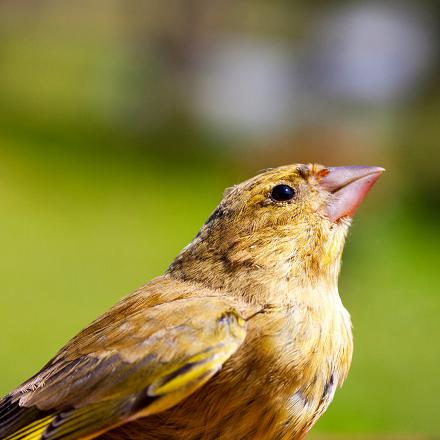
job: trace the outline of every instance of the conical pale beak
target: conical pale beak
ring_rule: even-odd
[[[333,194],[332,195],[326,207],[326,209],[329,219],[334,222],[344,217],[352,217],[360,205],[368,192],[380,176],[384,169],[380,167],[360,166],[348,166],[346,167],[327,167],[327,173],[320,180],[321,187]]]

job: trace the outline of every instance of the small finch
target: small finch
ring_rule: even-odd
[[[337,284],[342,252],[351,217],[383,170],[377,167],[327,167],[312,164],[285,166],[269,170],[225,191],[223,199],[192,242],[184,248],[165,273],[122,300],[68,342],[42,370],[0,401],[0,438],[9,440],[68,439],[156,439],[201,440],[302,439],[329,405],[336,390],[346,379],[352,356],[352,339],[350,318],[339,297]]]

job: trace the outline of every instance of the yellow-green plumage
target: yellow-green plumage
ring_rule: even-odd
[[[0,437],[8,440],[100,438],[105,439],[174,439],[178,440],[251,439],[301,439],[332,400],[335,389],[344,382],[351,362],[352,344],[350,319],[339,298],[337,283],[341,255],[349,221],[344,218],[337,222],[329,220],[324,209],[335,195],[320,186],[320,180],[327,171],[323,166],[289,166],[267,171],[227,191],[222,202],[191,244],[183,250],[166,272],[117,304],[74,338],[35,376],[0,401]],[[280,204],[270,198],[271,187],[281,183],[295,187],[295,199]]]

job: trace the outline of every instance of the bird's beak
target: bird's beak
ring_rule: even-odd
[[[380,176],[384,169],[380,167],[360,166],[347,166],[345,167],[328,167],[319,182],[321,187],[333,194],[326,207],[327,214],[330,220],[335,222],[343,217],[351,217],[360,205],[368,192]]]

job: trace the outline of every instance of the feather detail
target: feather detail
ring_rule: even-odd
[[[82,437],[92,438],[127,421],[165,410],[176,404],[207,382],[243,342],[246,332],[246,322],[228,301],[212,294],[208,297],[189,297],[168,303],[160,302],[145,311],[139,293],[127,302],[137,305],[129,308],[130,314],[121,314],[119,306],[96,321],[108,321],[108,325],[99,327],[99,332],[87,329],[77,338],[71,341],[41,372],[8,396],[0,405],[0,434],[9,440],[28,439],[74,439]],[[164,278],[155,284],[158,289],[163,282],[169,288],[169,280]],[[179,287],[179,282],[173,282],[174,289]],[[133,321],[131,326],[126,325],[127,320]],[[204,314],[196,312],[204,309]]]

